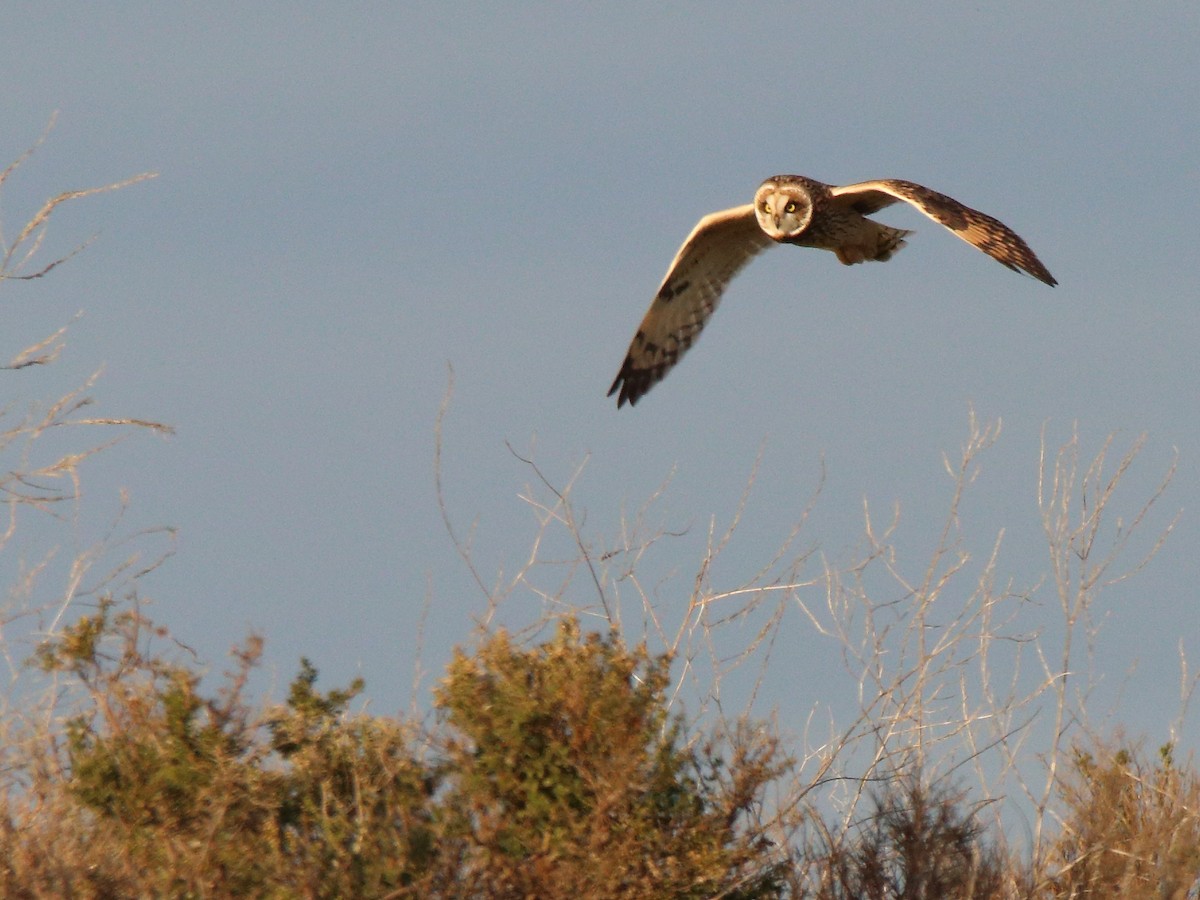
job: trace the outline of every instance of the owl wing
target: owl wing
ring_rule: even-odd
[[[682,245],[635,334],[621,368],[608,392],[609,397],[619,391],[618,408],[627,402],[632,405],[666,374],[693,343],[715,310],[728,283],[752,258],[773,242],[757,224],[753,203],[704,216]]]
[[[947,228],[959,237],[1015,271],[1022,271],[1051,286],[1058,283],[1022,238],[999,220],[965,205],[944,194],[908,181],[890,179],[865,182],[830,188],[833,202],[845,204],[861,214],[868,215],[898,201],[907,202],[924,214]]]

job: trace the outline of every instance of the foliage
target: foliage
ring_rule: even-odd
[[[523,649],[499,631],[471,654],[458,653],[437,695],[445,726],[428,736],[404,720],[351,714],[347,707],[363,685],[321,694],[315,687],[317,672],[305,659],[284,705],[252,717],[240,694],[261,647],[254,638],[238,653],[239,666],[216,699],[202,695],[195,672],[140,651],[138,638],[152,630],[140,616],[104,605],[43,646],[36,659],[44,670],[72,673],[86,688],[87,704],[67,723],[65,747],[51,742],[32,748],[30,789],[4,797],[4,894],[99,896],[574,896],[777,897],[784,863],[744,820],[761,802],[764,785],[784,771],[772,744],[735,748],[738,767],[726,769],[710,747],[698,753],[682,743],[682,723],[668,721],[663,695],[669,661],[626,649],[616,637],[583,636],[575,619],[564,619],[551,642]]]
[[[629,651],[616,636],[581,635],[575,618],[563,618],[553,639],[530,649],[515,648],[504,631],[490,638],[474,654],[457,653],[436,696],[452,732],[445,765],[452,781],[447,798],[453,832],[469,845],[464,860],[465,891],[541,897],[596,896],[750,897],[775,895],[779,872],[755,831],[737,827],[760,805],[763,787],[785,770],[771,742],[741,753],[736,785],[722,778],[723,764],[711,747],[692,749],[682,743],[682,723],[668,720],[663,694],[669,683],[669,657],[651,658],[642,646]]]
[[[1058,785],[1067,812],[1053,848],[1054,866],[1058,873],[1052,880],[1053,896],[1154,897],[1182,900],[1200,893],[1200,776],[1193,767],[1178,768],[1170,745],[1164,745],[1153,763],[1138,750],[1100,745],[1092,749],[1076,748],[1071,774]]]
[[[1077,749],[1071,776],[1056,783],[1062,816],[1049,860],[1038,870],[1003,851],[1003,836],[980,819],[964,791],[924,782],[914,769],[891,774],[872,795],[873,811],[848,829],[808,809],[805,847],[780,847],[763,828],[767,791],[790,778],[790,763],[760,727],[688,741],[683,721],[667,712],[670,659],[625,646],[617,635],[584,634],[574,616],[558,621],[554,635],[539,643],[519,642],[501,629],[455,655],[434,695],[439,716],[431,731],[403,719],[354,713],[349,707],[364,685],[320,692],[315,668],[304,659],[285,703],[254,714],[241,695],[262,646],[253,636],[235,655],[236,665],[215,697],[204,694],[196,671],[143,649],[164,634],[135,612],[107,602],[42,646],[34,661],[45,672],[72,675],[86,698],[61,732],[38,731],[17,756],[24,782],[0,795],[0,894],[10,896],[618,897],[810,897],[814,900],[898,900],[913,897],[1190,897],[1200,885],[1200,774],[1177,764],[1167,746],[1152,766],[1136,750]]]

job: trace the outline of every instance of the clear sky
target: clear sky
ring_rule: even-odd
[[[376,712],[407,706],[423,604],[429,602],[422,661],[437,674],[484,604],[445,533],[434,494],[434,423],[452,364],[456,386],[443,429],[446,505],[488,581],[521,565],[536,531],[535,511],[520,498],[535,478],[506,442],[562,486],[585,460],[574,494],[588,536],[602,549],[617,544],[621,518],[675,473],[653,520],[685,536],[662,544],[648,562],[664,610],[681,615],[712,520],[728,523],[761,447],[762,462],[741,529],[712,576],[717,587],[739,585],[768,560],[827,473],[801,543],[845,564],[861,546],[862,504],[901,511],[898,551],[915,578],[939,530],[950,490],[940,457],[962,446],[969,412],[1005,422],[961,517],[968,549],[984,553],[1004,528],[1000,575],[1030,589],[1047,570],[1035,498],[1040,430],[1057,447],[1077,424],[1088,457],[1112,431],[1121,451],[1144,431],[1148,442],[1114,507],[1130,518],[1179,450],[1179,473],[1149,528],[1183,517],[1147,572],[1110,590],[1096,667],[1130,731],[1161,739],[1178,708],[1178,643],[1200,661],[1200,361],[1200,253],[1193,244],[1200,191],[1200,6],[1183,3],[619,4],[7,3],[0,28],[0,164],[19,156],[58,110],[57,127],[0,196],[7,236],[49,195],[154,170],[158,179],[65,208],[49,233],[51,253],[99,231],[89,250],[41,281],[3,285],[4,358],[84,311],[56,368],[3,374],[5,405],[51,398],[102,366],[96,411],[170,422],[177,436],[129,441],[86,468],[80,524],[46,531],[69,553],[99,538],[127,488],[126,531],[161,524],[179,529],[175,555],[141,585],[153,614],[218,670],[228,647],[253,628],[267,635],[267,678],[278,696],[305,654],[333,685],[362,673]],[[786,248],[769,252],[739,278],[693,352],[633,410],[604,397],[634,330],[679,243],[702,214],[749,201],[761,179],[783,171],[840,183],[892,176],[921,182],[1001,218],[1026,238],[1061,283],[1055,290],[1004,269],[908,208],[886,209],[878,219],[918,231],[890,263],[842,268],[831,254]],[[831,649],[791,610],[761,701],[800,723],[839,665]],[[1021,616],[1028,630],[1056,628],[1056,600],[1044,587]],[[36,541],[10,549],[0,561],[6,585],[37,550]],[[520,590],[501,615],[521,622],[542,610],[534,594]],[[570,589],[581,604],[594,600],[585,578]]]

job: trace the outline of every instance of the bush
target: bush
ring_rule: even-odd
[[[629,651],[616,636],[581,635],[575,618],[564,618],[551,641],[529,649],[516,648],[502,631],[470,655],[457,653],[436,696],[451,731],[446,747],[448,827],[465,844],[461,887],[466,894],[553,897],[753,897],[778,895],[781,870],[754,827],[742,827],[760,804],[764,787],[784,770],[773,743],[734,747],[740,763],[728,771],[710,746],[696,751],[682,744],[682,723],[668,719],[664,694],[669,682],[669,657],[650,658],[643,646]]]
[[[825,831],[825,848],[812,861],[815,900],[902,900],[906,898],[1001,898],[1009,896],[1009,869],[1002,853],[987,839],[984,828],[971,813],[964,812],[964,797],[941,787],[923,785],[915,773],[902,773],[874,799],[875,812],[848,835],[835,836]]]
[[[85,690],[86,707],[68,720],[62,745],[45,733],[26,759],[29,789],[2,798],[5,896],[436,896],[759,897],[780,895],[785,861],[749,823],[767,784],[783,771],[774,744],[736,735],[730,743],[736,764],[725,766],[710,745],[697,751],[684,744],[682,724],[668,719],[664,696],[669,660],[625,648],[618,638],[584,635],[571,617],[542,645],[523,648],[499,631],[472,653],[458,652],[436,696],[443,723],[429,735],[402,719],[351,714],[347,707],[364,685],[319,693],[316,669],[304,660],[285,704],[253,717],[240,694],[262,646],[253,638],[237,653],[239,665],[217,697],[204,697],[194,671],[139,651],[138,637],[155,631],[144,618],[105,603],[42,646],[37,658],[43,670],[71,674]]]
[[[1049,885],[1054,897],[1151,897],[1182,900],[1200,893],[1200,779],[1193,768],[1181,769],[1174,762],[1171,745],[1161,747],[1157,761],[1150,763],[1138,750],[1101,745],[1093,750],[1076,749],[1071,773],[1058,785],[1066,813],[1052,852],[1052,865],[1058,872]]]

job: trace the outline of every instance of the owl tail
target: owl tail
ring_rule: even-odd
[[[873,223],[876,225],[875,234],[876,239],[875,254],[867,258],[877,261],[886,261],[906,245],[905,237],[913,232],[910,230],[900,229]]]
[[[905,238],[912,231],[886,226],[872,220],[863,219],[864,225],[854,237],[840,244],[827,248],[834,251],[840,262],[848,266],[867,261],[885,261],[906,245]]]

